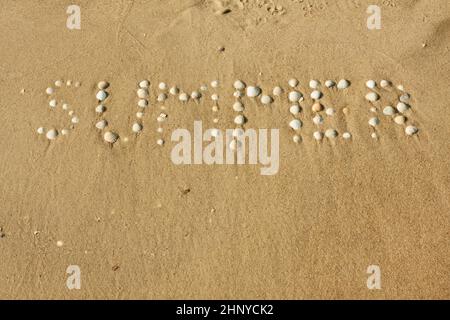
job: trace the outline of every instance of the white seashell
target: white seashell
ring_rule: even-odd
[[[219,95],[217,94],[213,94],[212,93],[211,98],[213,101],[218,101],[219,99]]]
[[[318,80],[311,80],[309,83],[309,87],[312,89],[317,89],[319,87],[320,83]]]
[[[323,109],[323,105],[321,103],[317,102],[315,102],[312,107],[312,111],[318,113],[316,112],[321,112]]]
[[[338,132],[334,129],[327,129],[325,132],[325,136],[328,138],[333,139],[331,138],[336,138],[338,136]]]
[[[378,139],[378,137],[377,133],[373,132],[371,135],[372,138],[374,139]]]
[[[164,122],[167,118],[167,114],[163,113],[162,113],[158,116],[157,121],[161,123],[162,122]]]
[[[101,105],[99,105],[95,108],[95,112],[100,114],[106,111],[106,110],[105,106]]]
[[[382,88],[386,88],[390,86],[391,84],[391,82],[387,80],[382,80],[380,81],[380,85]]]
[[[115,133],[109,131],[105,133],[103,137],[104,137],[105,142],[112,144],[116,142],[118,140],[119,136]]]
[[[299,130],[303,125],[303,124],[299,119],[295,119],[291,121],[290,120],[289,126],[294,130]]]
[[[69,105],[66,103],[65,102],[62,106],[63,111],[64,110],[68,110],[69,109]]]
[[[157,132],[159,133],[163,133],[164,129],[162,127],[158,127],[160,128],[157,128]]]
[[[289,101],[292,102],[299,102],[299,101],[303,96],[300,92],[296,91],[291,91],[288,96]]]
[[[72,117],[71,121],[74,125],[75,124],[79,123],[79,118],[77,116],[73,116],[75,117]]]
[[[148,80],[141,80],[143,81],[139,82],[139,87],[145,89],[149,87],[150,83]]]
[[[163,146],[165,142],[163,139],[159,139],[155,142],[160,146]]]
[[[40,127],[37,129],[37,133],[39,134],[43,134],[45,131],[46,130],[42,127]]]
[[[72,110],[68,112],[69,116],[73,116],[74,115],[74,111]]]
[[[144,99],[148,98],[149,94],[148,90],[143,88],[141,88],[137,90],[137,95],[140,99]]]
[[[200,99],[201,95],[201,93],[197,91],[193,91],[191,94],[191,98],[194,100],[196,100]]]
[[[313,133],[313,136],[315,140],[320,141],[323,139],[323,133],[319,131],[317,131]]]
[[[402,94],[399,98],[399,101],[404,103],[408,103],[410,99],[411,96],[407,93]]]
[[[330,107],[331,108],[327,108],[326,110],[326,114],[329,116],[334,116],[336,112],[336,111],[335,109]]]
[[[370,89],[374,89],[376,86],[376,82],[373,80],[368,80],[366,83],[366,87]]]
[[[365,96],[366,100],[367,100],[371,102],[375,102],[379,100],[380,98],[380,97],[377,93],[373,92],[370,92]]]
[[[314,100],[318,100],[322,98],[322,96],[323,96],[321,92],[317,90],[314,90],[311,94],[311,98]]]
[[[57,139],[55,138],[59,135],[58,134],[57,130],[53,129],[52,129],[50,130],[46,133],[46,135],[47,139],[52,140]]]
[[[189,96],[185,93],[181,93],[179,96],[179,100],[184,103],[188,101],[189,100]]]
[[[300,109],[301,110],[299,105],[292,105],[289,110],[291,114],[296,115],[300,113]]]
[[[68,135],[69,134],[69,130],[67,129],[62,129],[61,132],[62,135]]]
[[[217,80],[213,80],[211,83],[211,87],[216,88],[220,87],[219,86],[219,81]]]
[[[58,87],[62,87],[63,83],[63,81],[62,80],[59,80],[55,81],[55,86]]]
[[[98,89],[103,90],[107,89],[109,87],[109,83],[105,81],[100,81],[97,85]]]
[[[235,102],[233,106],[233,110],[237,112],[243,112],[245,108],[244,107],[242,103],[238,101],[236,102]]]
[[[213,121],[213,123],[217,124],[219,121],[219,119],[218,118],[214,118]]]
[[[284,90],[280,87],[278,86],[273,89],[273,94],[274,96],[278,96],[282,95],[283,91]]]
[[[55,93],[55,90],[52,88],[50,87],[46,89],[46,93],[47,95],[51,95]]]
[[[219,109],[218,106],[214,105],[212,108],[213,113],[214,112],[218,112]]]
[[[245,117],[243,115],[239,115],[235,117],[234,122],[235,124],[239,125],[243,125],[245,122]]]
[[[95,124],[95,127],[100,130],[102,130],[107,127],[108,124],[106,120],[101,120],[99,121]]]
[[[142,131],[143,127],[142,125],[138,123],[134,123],[132,126],[132,130],[134,133],[138,133]]]
[[[409,107],[406,103],[402,102],[399,102],[396,107],[399,112],[402,113],[406,112],[409,108]]]
[[[246,86],[244,82],[240,80],[236,80],[234,83],[234,85],[233,85],[236,90],[244,90]]]
[[[200,86],[200,90],[203,91],[207,91],[208,89],[207,85],[204,84]]]
[[[406,121],[406,120],[405,116],[401,115],[399,115],[394,118],[394,122],[399,125],[403,125]]]
[[[411,136],[417,133],[418,132],[418,128],[414,126],[407,126],[405,129],[405,133],[410,136]]]
[[[327,80],[326,82],[325,80],[325,85],[327,88],[331,88],[335,86],[337,84],[332,80]]]
[[[395,110],[392,106],[386,106],[383,110],[383,114],[387,116],[391,116],[395,114],[396,111]]]
[[[293,78],[289,80],[288,83],[290,87],[295,88],[299,83],[299,81],[297,79]]]
[[[261,98],[261,103],[267,105],[272,103],[273,101],[273,100],[270,96],[266,95],[262,95]]]
[[[108,96],[107,92],[103,90],[101,90],[97,92],[96,97],[98,101],[104,101]]]
[[[404,86],[400,84],[400,85],[397,86],[397,89],[401,91],[404,91],[405,90]]]
[[[138,102],[138,107],[143,108],[147,107],[148,105],[148,100],[144,99],[140,99]]]
[[[293,137],[293,141],[296,143],[300,143],[301,141],[301,137],[298,135],[294,135]]]
[[[236,98],[240,98],[244,96],[244,93],[240,91],[235,91],[233,94],[234,97]]]
[[[140,119],[143,118],[144,114],[143,112],[137,112],[136,115],[136,117]]]
[[[175,87],[171,87],[169,91],[170,94],[173,95],[177,95],[179,94],[179,90],[178,88],[174,86]]]
[[[259,96],[261,93],[261,89],[258,87],[253,86],[249,86],[248,88],[247,86],[247,96],[250,97],[254,97],[252,98]]]
[[[72,87],[72,82],[73,84],[72,80],[67,80],[66,82],[66,86],[70,87],[71,85]]]
[[[158,103],[159,102],[163,102],[167,99],[167,95],[164,93],[160,93],[157,98]]]
[[[370,126],[375,127],[379,125],[380,124],[380,120],[378,118],[374,117],[372,118],[368,121],[368,122]]]
[[[160,82],[158,86],[159,89],[162,90],[167,90],[168,87],[166,83],[162,82]]]
[[[318,115],[316,115],[312,120],[314,124],[319,125],[323,124],[324,121],[322,116]]]
[[[347,140],[350,139],[351,139],[352,135],[348,132],[344,132],[346,133],[343,133],[342,137]]]
[[[55,108],[57,106],[57,102],[56,99],[53,99],[49,101],[49,105],[51,108]]]
[[[376,107],[371,107],[369,110],[374,113],[377,113],[377,111]]]
[[[77,81],[76,83],[75,81],[75,87],[77,88],[81,87],[81,82]]]
[[[350,82],[347,80],[343,79],[339,81],[337,85],[337,88],[341,90],[348,88],[350,86]]]

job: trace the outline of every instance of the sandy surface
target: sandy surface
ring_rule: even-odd
[[[449,298],[450,120],[449,108],[450,6],[447,0],[399,0],[381,1],[259,0],[209,1],[205,0],[99,1],[78,0],[82,16],[81,30],[66,29],[66,9],[70,1],[3,0],[0,16],[0,137],[0,226],[5,237],[0,238],[0,298],[269,298],[286,299],[329,298]],[[164,137],[168,143],[162,148],[155,144],[159,106],[150,107],[144,121],[145,129],[137,139],[130,131],[136,109],[136,82],[148,77],[154,90],[159,80],[191,90],[218,78],[221,83],[221,128],[233,128],[232,84],[236,78],[260,85],[266,92],[278,84],[286,87],[290,77],[297,77],[303,86],[311,79],[351,79],[352,85],[346,93],[336,93],[329,102],[338,108],[349,107],[350,116],[335,120],[339,130],[350,129],[353,141],[313,141],[311,123],[302,131],[303,143],[293,144],[289,123],[288,102],[276,102],[270,107],[262,107],[255,102],[247,102],[246,116],[250,127],[280,128],[280,172],[273,176],[260,176],[258,166],[175,166],[170,160],[170,129],[192,126],[193,119],[202,119],[205,126],[212,126],[211,101],[184,106],[174,100],[167,109],[169,116]],[[384,120],[378,129],[380,139],[371,139],[365,80],[385,78],[404,86],[412,96],[412,118],[421,131],[415,137],[406,137],[402,129]],[[80,89],[61,88],[58,94],[72,105],[81,121],[68,136],[51,142],[35,133],[37,128],[67,124],[67,117],[61,110],[50,113],[45,89],[59,79],[82,81]],[[104,79],[112,83],[108,117],[122,137],[128,134],[129,142],[107,147],[95,127],[95,85]],[[382,10],[382,30],[369,31],[366,26],[368,4],[378,4]],[[369,290],[366,285],[368,265],[379,265],[382,273],[382,290]],[[81,267],[82,290],[68,290],[66,269],[70,264]],[[396,100],[393,94],[382,97],[387,104]],[[282,6],[283,10],[266,10],[273,4]],[[225,7],[232,10],[226,14],[215,13]]]

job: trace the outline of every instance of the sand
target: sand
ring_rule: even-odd
[[[0,229],[0,298],[30,299],[129,298],[166,299],[283,299],[338,298],[375,299],[450,298],[449,281],[450,143],[449,83],[450,5],[448,0],[331,1],[311,0],[251,0],[77,1],[81,8],[81,30],[66,29],[68,1],[3,0],[0,16],[0,137]],[[202,119],[205,126],[214,127],[213,114],[221,128],[233,128],[233,84],[238,78],[270,94],[277,85],[289,93],[288,80],[295,76],[307,97],[309,80],[350,79],[351,86],[330,96],[322,86],[324,104],[337,110],[328,127],[351,134],[351,140],[333,139],[314,140],[312,119],[306,120],[299,143],[293,142],[288,101],[261,107],[258,100],[245,102],[246,127],[280,129],[280,170],[275,176],[261,176],[257,165],[175,166],[170,159],[170,132],[176,128],[191,127],[194,120]],[[401,85],[411,94],[412,117],[420,132],[412,137],[405,135],[404,126],[385,121],[381,108],[398,103],[392,95],[382,95],[378,113],[382,121],[373,133],[367,122],[371,117],[365,84],[370,79],[392,81],[394,86]],[[169,115],[161,134],[156,131],[161,106],[154,95],[143,119],[143,130],[138,136],[131,131],[137,105],[136,88],[141,79],[149,79],[154,94],[160,81],[189,93],[218,79],[219,88],[201,94],[209,98],[182,104],[173,96],[164,105]],[[50,111],[46,89],[60,79],[65,79],[55,94],[69,104],[81,121],[68,134],[51,141],[36,133],[38,127],[61,129],[71,120],[60,106]],[[107,129],[119,133],[120,143],[105,145],[102,134],[95,126],[96,86],[99,81],[108,80]],[[370,3],[382,8],[382,30],[367,30],[366,10]],[[370,265],[381,267],[381,290],[368,290],[366,271]],[[81,290],[68,290],[66,269],[73,264],[81,269]],[[210,97],[213,93],[220,96],[216,113],[212,114]],[[79,88],[67,88],[67,80],[81,83]],[[156,140],[167,141],[158,147]]]

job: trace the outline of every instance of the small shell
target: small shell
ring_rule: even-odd
[[[318,91],[319,90],[314,90],[311,94],[311,98],[314,100],[318,100],[322,98],[323,95],[322,92]]]
[[[67,129],[62,129],[61,132],[62,135],[68,135],[69,134],[69,130]]]
[[[374,139],[378,139],[378,137],[377,133],[373,132],[371,135],[372,138]]]
[[[158,86],[159,89],[162,90],[167,90],[168,87],[166,83],[162,82],[160,82]]]
[[[233,94],[234,97],[236,98],[240,98],[244,96],[244,93],[240,91],[235,91]]]
[[[323,105],[321,103],[317,102],[315,102],[312,107],[312,111],[315,112],[321,112],[323,109]]]
[[[103,138],[104,137],[105,142],[112,144],[116,142],[118,140],[119,136],[117,134],[110,131],[108,131],[104,134]]]
[[[72,117],[71,121],[74,125],[75,124],[79,123],[80,120],[79,119],[77,116],[73,116],[75,117]]]
[[[159,139],[155,142],[160,146],[163,146],[165,142],[163,139]]]
[[[292,105],[289,110],[291,114],[296,115],[298,115],[299,114],[301,110],[299,105]]]
[[[158,103],[159,102],[163,102],[167,99],[167,95],[164,93],[160,93],[157,98]]]
[[[55,82],[55,86],[58,87],[62,87],[63,83],[63,81],[61,80],[56,80]]]
[[[239,125],[243,125],[245,122],[245,117],[243,115],[239,115],[235,117],[234,122],[235,124]]]
[[[51,95],[55,93],[55,90],[52,88],[50,87],[46,89],[46,93],[47,95]]]
[[[173,95],[177,95],[179,94],[179,90],[178,88],[174,86],[175,87],[171,87],[169,91],[170,94]]]
[[[244,90],[246,86],[246,85],[243,81],[239,80],[237,80],[233,83],[235,84],[233,85],[236,90]]]
[[[148,80],[143,80],[139,83],[139,87],[145,89],[149,87],[150,83]]]
[[[181,93],[179,96],[179,100],[184,103],[188,101],[189,100],[189,96],[185,93]]]
[[[144,113],[142,112],[137,112],[136,115],[136,117],[140,119],[144,117]]]
[[[380,85],[382,88],[386,88],[390,86],[391,86],[391,82],[387,80],[382,80],[380,81]]]
[[[296,91],[291,91],[288,96],[289,101],[292,102],[299,102],[299,101],[303,96],[300,92]]]
[[[350,139],[351,139],[352,135],[348,132],[344,132],[346,133],[343,133],[342,137],[347,140]]]
[[[219,95],[214,93],[214,94],[211,95],[211,99],[214,101],[218,101],[219,99]]]
[[[55,108],[57,106],[57,102],[56,99],[53,99],[49,101],[49,105],[51,108]]]
[[[106,109],[104,105],[99,105],[95,108],[95,112],[100,114],[106,111]]]
[[[295,119],[291,121],[290,121],[289,125],[293,130],[297,130],[302,129],[300,128],[304,125],[303,124],[299,119]]]
[[[327,80],[326,82],[325,80],[325,85],[327,88],[331,88],[335,86],[337,84],[332,80]]]
[[[341,90],[348,88],[350,86],[350,82],[347,80],[343,79],[339,81],[337,85],[337,88]]]
[[[313,136],[315,140],[320,141],[323,139],[323,133],[319,131],[317,131],[313,133]]]
[[[67,80],[66,82],[66,86],[70,87],[71,85],[72,87],[72,82],[73,84],[72,80]]]
[[[414,135],[418,132],[418,128],[414,126],[407,126],[405,129],[405,133],[410,136]]]
[[[98,101],[103,101],[108,97],[108,93],[106,91],[102,90],[101,90],[97,92],[96,97]]]
[[[102,130],[107,127],[108,124],[106,120],[101,120],[99,121],[95,124],[95,127],[100,130]]]
[[[138,107],[143,108],[147,107],[148,105],[148,100],[144,99],[140,99],[138,102]]]
[[[399,97],[399,101],[404,103],[408,103],[411,97],[410,94],[406,93],[403,94]]]
[[[319,125],[323,124],[324,121],[322,116],[318,115],[316,115],[312,120],[315,125]]]
[[[289,80],[288,83],[290,87],[295,88],[299,83],[299,81],[297,79],[293,78]]]
[[[261,103],[267,105],[271,104],[273,101],[273,100],[270,96],[266,95],[262,95],[261,98]]]
[[[296,143],[300,143],[301,141],[301,137],[298,135],[294,135],[293,137],[293,141]]]
[[[217,80],[213,80],[211,83],[211,87],[216,88],[220,87],[219,86],[219,81]]]
[[[408,106],[407,104],[403,102],[399,102],[396,107],[399,112],[402,113],[406,112],[409,108],[409,104]]]
[[[336,112],[336,111],[335,109],[330,107],[331,108],[327,108],[326,110],[326,114],[329,116],[334,116]]]
[[[40,127],[37,129],[37,133],[39,134],[43,134],[45,131],[46,130],[42,127]]]
[[[105,81],[100,81],[97,85],[98,89],[103,90],[107,89],[109,87],[109,83]]]
[[[399,125],[403,125],[406,121],[406,117],[402,115],[399,115],[394,118],[394,122]]]
[[[316,89],[320,86],[320,82],[317,80],[311,80],[309,83],[309,87],[312,89]]]
[[[137,95],[140,99],[144,99],[148,98],[149,94],[148,90],[143,88],[141,88],[137,90]]]
[[[135,122],[132,126],[132,130],[134,133],[138,133],[142,131],[143,127],[141,124],[136,122],[136,124]]]
[[[370,102],[375,102],[379,100],[380,98],[380,96],[375,92],[370,92],[364,97]]]
[[[328,138],[333,139],[331,138],[336,138],[338,136],[338,132],[334,129],[327,129],[325,132],[325,136]]]
[[[395,109],[391,106],[386,106],[383,110],[383,114],[387,116],[391,116],[395,114],[396,113]]]
[[[379,125],[380,124],[380,120],[378,118],[374,117],[372,118],[368,121],[368,122],[370,126],[375,127]]]
[[[201,98],[201,93],[198,91],[194,91],[191,93],[191,97],[193,100],[197,100]]]
[[[283,92],[283,89],[280,87],[278,86],[274,88],[272,93],[273,93],[274,96],[281,96]]]
[[[233,110],[236,112],[243,112],[245,108],[244,107],[242,103],[238,101],[234,103],[233,106]]]
[[[252,98],[259,96],[261,93],[261,89],[258,87],[253,86],[249,86],[248,88],[247,86],[247,96],[250,97],[254,97]]]
[[[370,89],[374,89],[376,86],[376,82],[373,80],[368,80],[366,83],[366,87]]]
[[[62,106],[63,111],[64,110],[68,110],[69,109],[69,105],[66,103],[65,102]]]
[[[55,140],[56,139],[58,135],[58,131],[54,129],[50,129],[52,130],[49,130],[46,134],[47,139],[51,140]]]
[[[204,84],[200,86],[200,90],[203,91],[207,91],[208,90],[208,86],[205,84]]]

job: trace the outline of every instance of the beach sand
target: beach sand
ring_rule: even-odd
[[[81,9],[81,30],[69,30],[66,26],[68,1],[4,0],[0,14],[0,136],[0,225],[4,236],[0,238],[0,299],[144,298],[149,299],[373,299],[450,299],[449,272],[450,152],[450,66],[450,3],[446,0],[335,1],[307,0],[226,0],[77,1]],[[137,138],[129,129],[135,120],[137,83],[148,78],[154,91],[160,81],[192,91],[217,78],[220,82],[220,128],[233,128],[233,83],[237,78],[270,92],[276,84],[288,88],[287,81],[294,76],[304,88],[310,79],[351,79],[352,85],[346,92],[333,95],[333,106],[350,108],[348,117],[336,124],[339,131],[352,131],[352,141],[314,141],[309,123],[299,144],[293,143],[288,102],[276,102],[269,108],[247,101],[245,114],[250,128],[280,128],[280,170],[275,176],[261,176],[257,165],[175,166],[170,159],[170,132],[177,128],[191,128],[194,120],[202,119],[205,127],[213,127],[212,103],[206,99],[196,104],[167,103],[168,120],[164,125],[165,146],[157,146],[156,117],[162,112],[153,99],[144,119],[144,129]],[[415,137],[406,137],[402,128],[382,120],[378,139],[371,139],[365,81],[386,79],[403,86],[412,97],[412,116],[420,131]],[[58,79],[80,81],[81,88],[60,88],[57,94],[70,104],[80,120],[70,134],[50,142],[35,132],[38,127],[65,126],[70,120],[62,110],[49,111],[46,89]],[[103,79],[109,82],[108,121],[126,142],[109,147],[95,127],[96,84]],[[382,30],[368,30],[366,8],[375,3],[382,9]],[[69,290],[66,285],[68,265],[81,267],[81,290]],[[381,290],[369,290],[366,284],[369,265],[379,265],[381,272]]]

